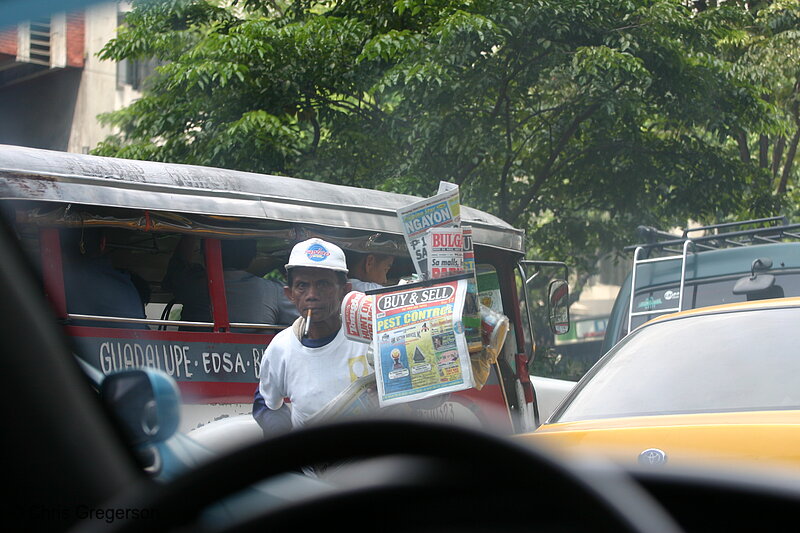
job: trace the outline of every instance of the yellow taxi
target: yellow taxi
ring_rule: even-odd
[[[731,461],[737,464],[800,468],[800,298],[779,298],[701,308],[662,316],[648,322],[615,346],[590,370],[541,428],[520,438],[542,443],[562,452],[605,457],[628,464],[691,466],[712,461]]]

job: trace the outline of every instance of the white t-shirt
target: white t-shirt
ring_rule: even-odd
[[[341,328],[335,338],[323,347],[313,348],[302,345],[291,327],[276,335],[266,349],[261,361],[259,389],[268,408],[276,410],[282,406],[286,397],[290,400],[292,409],[292,425],[296,428],[302,426],[306,420],[317,412],[357,379],[366,375],[373,371],[367,361],[366,354],[370,345],[348,339]]]

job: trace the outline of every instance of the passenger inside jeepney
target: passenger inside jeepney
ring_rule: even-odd
[[[74,314],[145,319],[145,298],[149,298],[149,293],[142,290],[145,285],[130,272],[114,268],[106,244],[106,233],[100,228],[62,229],[60,233],[65,290],[68,314]],[[70,321],[74,325],[107,327],[110,323],[86,319]],[[139,329],[149,329],[146,324],[124,323],[113,323],[115,327]]]
[[[285,297],[282,284],[274,280],[265,279],[247,271],[257,254],[256,240],[251,239],[221,240],[222,263],[229,322],[236,323],[289,325],[299,316],[293,304]],[[195,322],[211,322],[211,307],[208,289],[208,281],[205,266],[192,261],[198,238],[191,236],[182,236],[169,263],[162,287],[173,293],[175,302],[182,305],[181,320]],[[250,328],[232,328],[231,332],[260,333],[264,329]],[[181,327],[186,330],[198,328]]]
[[[350,251],[345,252],[348,266],[350,270],[348,282],[351,283],[353,290],[362,292],[383,287],[389,284],[388,275],[394,263],[394,256],[386,254],[370,253],[361,253]]]

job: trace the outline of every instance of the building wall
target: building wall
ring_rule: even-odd
[[[70,152],[87,153],[112,132],[111,128],[100,124],[97,116],[102,113],[118,109],[118,96],[116,63],[111,61],[101,61],[96,54],[115,34],[117,26],[117,6],[113,3],[96,5],[87,8],[85,20],[85,62],[76,98],[71,124],[69,142],[65,149]]]
[[[80,153],[87,153],[114,131],[111,127],[100,125],[97,115],[127,106],[141,94],[125,83],[118,83],[116,62],[99,60],[97,54],[107,42],[115,36],[118,23],[118,12],[128,8],[123,1],[88,6],[83,12],[53,15],[51,23],[52,30],[51,67],[27,64],[19,49],[18,31],[14,27],[0,32],[0,67],[13,67],[24,75],[0,86],[0,143],[27,146]]]
[[[73,67],[84,67],[86,45],[85,30],[85,13],[70,13],[66,15],[66,66]]]

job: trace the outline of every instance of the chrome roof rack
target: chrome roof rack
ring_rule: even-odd
[[[800,224],[789,224],[786,215],[765,218],[739,221],[683,229],[680,236],[647,226],[638,226],[637,233],[644,243],[625,247],[624,251],[633,251],[640,247],[649,253],[653,251],[660,251],[679,254],[683,251],[674,247],[682,247],[685,240],[692,240],[699,251],[716,249],[728,247],[737,247],[769,243],[782,242],[786,240],[800,240]]]

